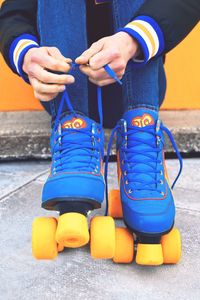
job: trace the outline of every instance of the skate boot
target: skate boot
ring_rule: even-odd
[[[80,247],[88,243],[89,239],[89,234],[86,216],[89,211],[100,207],[104,197],[104,181],[102,167],[104,155],[104,136],[102,126],[89,118],[75,113],[69,101],[68,94],[64,91],[55,123],[53,127],[50,141],[52,158],[51,172],[44,186],[42,196],[42,207],[48,210],[54,210],[60,213],[59,218],[36,218],[33,224],[32,241],[33,255],[39,259],[54,259],[57,255],[58,251],[62,251],[64,247],[69,247],[73,248]],[[65,101],[72,112],[61,117],[63,105]]]
[[[52,130],[51,141],[52,164],[51,168],[51,172],[44,186],[42,196],[42,207],[48,210],[56,210],[61,215],[57,218],[48,217],[44,218],[36,218],[33,223],[32,236],[32,251],[35,258],[40,259],[52,259],[56,257],[58,253],[66,247],[74,248],[83,246],[90,241],[91,254],[93,258],[113,258],[116,252],[115,243],[117,239],[114,220],[109,216],[99,216],[91,218],[90,229],[90,235],[88,230],[87,217],[88,212],[94,209],[100,208],[104,198],[104,188],[105,186],[103,174],[104,144],[103,124],[102,101],[102,92],[100,87],[97,87],[98,108],[100,124],[85,116],[80,115],[75,112],[71,103],[66,89],[63,94],[60,103],[55,123]],[[104,68],[107,73],[121,85],[121,82],[107,64]],[[64,103],[67,105],[69,114],[62,115]],[[78,64],[72,63],[71,73]],[[126,235],[121,235],[126,238]]]
[[[123,217],[124,222],[129,230],[134,233],[137,246],[136,263],[143,265],[159,265],[165,263],[177,263],[181,255],[181,240],[179,230],[174,228],[175,208],[172,192],[170,187],[165,163],[164,152],[164,132],[167,133],[174,147],[180,162],[180,171],[172,187],[172,189],[180,174],[182,167],[182,160],[172,136],[169,130],[160,122],[157,112],[149,109],[144,108],[127,111],[124,115],[123,118],[116,127],[117,137],[118,174],[120,191],[111,191],[109,199],[109,212],[112,217]]]

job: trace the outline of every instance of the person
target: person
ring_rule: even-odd
[[[52,161],[51,174],[44,186],[42,204],[43,208],[58,210],[66,217],[68,211],[84,214],[95,208],[99,208],[104,198],[105,185],[102,172],[104,140],[101,118],[99,123],[94,109],[96,100],[94,92],[94,84],[102,87],[109,85],[103,89],[105,110],[109,111],[107,118],[112,119],[118,118],[119,122],[114,129],[117,133],[117,148],[119,169],[120,189],[124,222],[138,236],[139,246],[136,261],[140,264],[162,264],[164,259],[160,243],[161,236],[172,229],[175,216],[175,208],[172,193],[168,182],[164,160],[164,131],[172,137],[169,132],[160,122],[158,112],[164,98],[166,86],[163,64],[163,55],[178,44],[199,20],[199,1],[166,1],[160,5],[161,1],[156,0],[146,1],[141,0],[85,1],[49,1],[48,6],[44,0],[19,1],[13,0],[5,0],[0,11],[0,48],[7,63],[13,71],[21,76],[24,80],[32,85],[36,98],[40,99],[44,107],[52,115],[52,130],[51,141]],[[107,64],[124,84],[120,88],[105,70]],[[146,256],[142,254],[146,246],[154,248]],[[74,60],[80,66],[79,70],[71,68]],[[88,243],[89,235],[78,245]],[[65,93],[66,85],[69,97]],[[65,246],[69,245],[69,241],[65,241]]]

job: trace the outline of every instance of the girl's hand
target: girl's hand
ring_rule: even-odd
[[[24,58],[23,66],[23,70],[28,76],[30,82],[34,90],[35,97],[42,101],[49,101],[56,97],[60,92],[64,91],[65,85],[70,84],[74,82],[74,77],[70,75],[64,74],[59,75],[49,71],[67,73],[70,69],[71,59],[64,57],[57,48],[53,47],[41,47],[39,48],[31,48],[26,54]]]
[[[115,72],[118,78],[121,79],[125,72],[127,64],[130,59],[135,57],[139,49],[137,41],[133,39],[130,35],[124,32],[120,32],[111,36],[103,38],[93,44],[89,49],[84,52],[76,59],[76,63],[81,64],[80,69],[82,72],[88,76],[90,81],[97,85],[102,86],[110,84],[115,82],[106,72],[103,67],[104,65],[108,64]]]

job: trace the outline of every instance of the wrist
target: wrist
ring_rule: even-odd
[[[27,67],[28,63],[31,59],[31,57],[33,54],[34,52],[35,54],[36,48],[34,47],[29,49],[28,49],[23,58],[22,67],[23,72],[27,74]]]
[[[137,40],[132,37],[132,36],[125,32],[121,31],[122,32],[119,32],[115,35],[118,35],[122,41],[122,46],[125,50],[126,48],[126,53],[128,60],[137,57],[140,53],[140,48],[138,43]]]

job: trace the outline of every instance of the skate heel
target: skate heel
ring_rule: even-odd
[[[161,244],[144,244],[138,243],[137,247],[136,262],[137,264],[142,265],[147,265],[151,266],[162,265],[163,263],[163,255],[162,248]]]
[[[73,213],[75,212],[71,213],[66,213],[62,215],[58,218],[58,224],[55,237],[57,243],[63,245],[64,247],[75,248],[81,247],[85,245],[89,242],[89,233],[87,221],[87,218],[83,215],[79,213]]]

